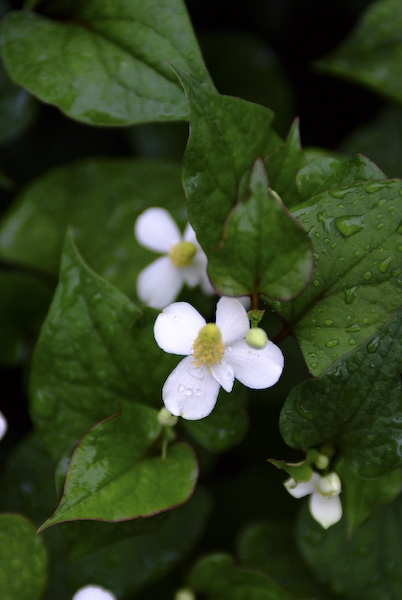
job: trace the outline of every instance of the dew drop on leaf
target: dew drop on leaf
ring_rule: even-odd
[[[366,271],[363,276],[365,278],[363,279],[370,280],[372,276],[372,275],[371,271]]]
[[[347,304],[352,304],[355,299],[357,295],[357,291],[358,287],[356,286],[353,287],[347,290],[345,290],[344,295],[344,302]]]
[[[339,340],[337,339],[333,339],[326,342],[326,347],[332,348],[339,344]]]
[[[349,237],[354,234],[360,231],[364,228],[363,219],[364,221],[364,215],[351,215],[353,216],[340,217],[336,218],[335,221],[336,226],[341,233],[345,237]]]

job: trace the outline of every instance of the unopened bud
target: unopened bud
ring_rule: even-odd
[[[189,588],[184,588],[177,590],[174,597],[174,600],[196,600],[196,597],[193,591]]]
[[[251,347],[257,349],[263,349],[267,345],[268,341],[268,337],[266,333],[263,329],[259,328],[251,328],[247,333],[245,339],[247,344]]]
[[[163,427],[171,427],[175,426],[178,420],[178,417],[173,415],[164,407],[158,412],[157,416],[159,424]]]

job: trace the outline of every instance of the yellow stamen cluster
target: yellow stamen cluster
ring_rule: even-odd
[[[196,246],[192,242],[182,241],[172,246],[169,252],[169,257],[173,265],[178,268],[186,267],[191,265],[197,251]]]
[[[225,347],[222,341],[221,333],[218,327],[212,323],[210,323],[202,327],[193,345],[193,361],[197,368],[204,364],[208,368],[210,368],[216,364],[221,362],[224,354]]]

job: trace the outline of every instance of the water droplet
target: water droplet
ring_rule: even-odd
[[[332,348],[339,344],[339,340],[337,339],[333,339],[326,342],[326,347]]]
[[[357,258],[360,256],[360,252],[358,251],[357,250],[354,254],[354,257]]]
[[[387,209],[389,212],[393,212],[391,211],[394,210],[395,206],[394,208],[394,205],[390,205]]]
[[[329,193],[331,196],[340,199],[342,199],[349,193],[350,189],[348,188],[346,189],[339,189],[331,190]]]
[[[318,232],[314,232],[316,233],[314,234],[317,239],[320,239],[321,236],[320,235]]]
[[[339,217],[335,219],[335,223],[337,228],[341,232],[344,237],[349,237],[354,234],[360,231],[364,228],[363,222],[365,215],[350,215],[352,216]]]
[[[184,389],[184,385],[180,384],[178,388],[179,390],[179,392],[183,392],[185,388]]]
[[[384,226],[384,223],[378,223],[380,224],[376,225],[375,229],[377,230],[381,230]]]
[[[230,346],[227,347],[228,352],[233,352],[233,348]]]
[[[333,324],[333,320],[329,319],[325,319],[327,320],[324,320],[325,325],[329,326]]]
[[[190,52],[188,55],[188,59],[189,61],[193,61],[195,57],[195,52]]]
[[[346,328],[346,330],[347,332],[356,333],[360,331],[361,327],[356,323]]]
[[[198,389],[195,390],[195,395],[199,397],[200,396],[202,395],[202,390]]]
[[[364,318],[363,320],[363,324],[368,324],[369,323],[369,319],[368,318]]]
[[[337,243],[333,243],[332,245],[331,243],[331,249],[335,249],[337,245]]]
[[[323,224],[324,228],[324,229],[327,233],[330,232],[330,226],[334,219],[333,217],[329,217],[325,211],[323,212],[319,212],[317,215],[317,219]],[[324,242],[327,243],[329,242]]]
[[[356,345],[356,341],[352,338],[351,338],[348,343],[349,346],[353,346]]]
[[[311,368],[315,369],[316,367],[317,369],[318,363],[314,362],[312,363],[311,364]]]
[[[375,203],[372,208],[377,208],[383,206],[387,201],[386,199],[382,198]],[[381,215],[378,217],[376,218],[381,218]]]
[[[318,280],[314,280],[313,283],[314,286],[317,287],[321,284],[320,283]]]
[[[369,280],[371,279],[372,275],[371,271],[366,271],[363,275],[364,279]]]
[[[324,241],[325,244],[328,244],[330,240],[328,239],[330,238],[325,238]]]
[[[193,392],[192,389],[188,388],[186,389],[185,390],[185,395],[189,397],[190,396],[191,396]]]
[[[380,344],[380,338],[379,336],[375,336],[367,345],[367,351],[372,354],[376,352]]]
[[[178,321],[178,316],[176,315],[174,315],[173,318],[174,321]]]
[[[395,269],[391,271],[391,275],[394,277],[395,277],[402,273],[402,269],[400,268],[396,269]]]
[[[402,252],[402,246],[396,246],[396,250],[400,252]]]
[[[392,257],[390,256],[380,263],[379,268],[379,269],[381,273],[385,273],[387,271],[390,264],[392,260]]]
[[[350,322],[352,318],[351,315],[349,315],[346,317],[346,321],[349,322]]]
[[[355,299],[357,295],[357,292],[358,286],[355,286],[347,290],[345,290],[344,295],[344,302],[347,304],[352,304]]]
[[[366,186],[366,192],[370,194],[383,189],[386,184],[384,182],[374,181],[370,181]]]

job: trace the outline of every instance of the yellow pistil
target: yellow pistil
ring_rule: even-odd
[[[193,345],[193,350],[194,364],[198,367],[204,365],[208,368],[210,368],[216,364],[221,362],[224,354],[225,347],[222,341],[221,333],[218,327],[212,323],[210,323],[202,327]]]
[[[182,241],[172,246],[169,252],[169,257],[173,265],[178,268],[186,267],[191,265],[197,251],[196,246],[192,242]]]

